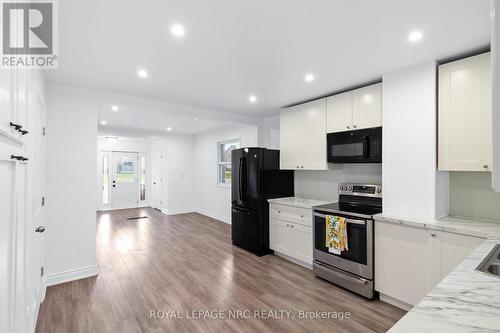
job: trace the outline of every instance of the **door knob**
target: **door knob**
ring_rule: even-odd
[[[45,231],[45,227],[44,226],[40,226],[36,228],[35,231],[35,232],[42,233]]]

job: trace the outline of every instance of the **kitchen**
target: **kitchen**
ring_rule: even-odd
[[[0,203],[4,233],[0,236],[0,332],[7,332],[368,332],[500,332],[500,124],[498,92],[500,27],[495,18],[495,0],[267,1],[230,1],[169,0],[140,3],[128,0],[44,0],[32,8],[4,2],[4,40],[23,37],[23,46],[44,43],[56,68],[7,68],[0,72]],[[13,20],[23,10],[53,29],[34,28],[31,20]],[[17,39],[17,52],[8,57],[27,58]]]
[[[441,63],[431,62],[385,75],[380,82],[282,109],[280,117],[280,152],[253,148],[243,148],[233,152],[233,244],[252,250],[252,245],[260,244],[258,255],[271,253],[313,270],[315,275],[369,299],[376,298],[410,312],[390,330],[396,332],[439,330],[500,329],[500,312],[488,310],[500,297],[499,267],[497,242],[500,238],[499,196],[478,206],[492,204],[487,215],[476,218],[471,217],[472,211],[456,216],[456,179],[482,178],[491,183],[492,149],[492,103],[491,52],[484,52]],[[330,202],[313,188],[293,191],[293,177],[288,170],[295,170],[295,178],[307,172],[326,172],[340,164],[347,174],[350,168],[359,170],[360,163],[365,174],[350,175],[349,182],[339,182],[337,202]],[[260,212],[252,219],[261,230],[248,231],[250,222],[240,224],[236,209],[246,209],[248,181],[254,189],[262,188],[262,192],[249,193],[250,198],[264,201]],[[347,247],[335,253],[332,246],[325,245],[325,234],[331,226],[329,220],[334,218],[344,224]],[[272,169],[283,178],[279,191],[268,191],[265,186],[270,182],[259,178],[264,169]],[[273,164],[260,170],[256,167],[249,173],[245,163],[267,162],[265,157],[256,154],[275,154]],[[478,192],[465,195],[466,200],[477,200]],[[474,206],[461,200],[460,205]],[[419,126],[407,126],[412,122]]]

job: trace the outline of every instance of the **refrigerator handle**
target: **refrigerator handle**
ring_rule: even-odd
[[[245,201],[247,196],[248,177],[247,170],[247,165],[246,160],[247,159],[243,158],[242,168],[243,178],[244,178],[243,183],[244,184],[242,192],[243,195],[242,200]]]
[[[243,200],[242,193],[242,172],[243,162],[242,164],[243,158],[241,158],[239,159],[238,172],[238,188],[239,200],[241,201]]]

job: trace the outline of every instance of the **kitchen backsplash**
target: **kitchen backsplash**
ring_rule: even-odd
[[[500,194],[493,191],[491,187],[491,173],[483,172],[450,172],[450,215],[454,216],[485,219],[499,221],[500,223]]]
[[[357,183],[378,184],[382,184],[382,164],[329,164],[329,171],[295,171],[295,196],[297,197],[324,200],[334,202],[338,200],[338,184],[348,182]]]

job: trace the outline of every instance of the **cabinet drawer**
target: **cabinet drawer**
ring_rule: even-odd
[[[304,208],[293,207],[281,205],[272,205],[270,210],[271,212],[271,219],[279,219],[281,220],[299,224],[310,227],[312,227],[312,210]]]

